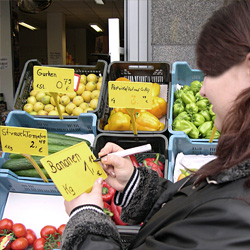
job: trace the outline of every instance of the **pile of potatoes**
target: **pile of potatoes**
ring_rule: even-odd
[[[90,110],[95,110],[97,107],[103,78],[92,73],[87,75],[81,74],[80,82],[77,90],[72,93],[68,93],[64,94],[62,93],[58,93],[57,97],[60,109],[63,116],[78,116],[82,113],[85,113]],[[54,98],[53,98],[49,92],[40,91],[32,90],[28,98],[27,99],[27,103],[23,106],[23,110],[27,112],[32,115],[59,115]]]

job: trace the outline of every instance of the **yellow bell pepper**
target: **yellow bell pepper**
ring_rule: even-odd
[[[110,116],[115,113],[116,113],[115,109],[112,109],[110,113]]]
[[[166,115],[167,111],[167,103],[163,98],[159,97],[154,97],[152,101],[153,102],[152,107],[150,110],[147,110],[154,115],[158,118],[159,118],[159,119],[165,115]]]
[[[121,112],[125,114],[128,114],[128,112],[126,108],[114,108],[113,110],[116,112]]]
[[[151,113],[147,111],[145,111],[137,114],[136,123],[137,129],[141,131],[159,131],[161,127],[161,124],[158,118]]]
[[[109,124],[107,124],[104,126],[104,130],[109,130]]]
[[[160,93],[160,85],[156,83],[152,83],[152,97],[158,97]]]
[[[131,120],[130,116],[121,112],[116,112],[109,117],[108,122],[108,129],[111,130],[116,130],[120,131],[129,130],[130,128],[130,124]]]
[[[129,113],[126,108],[115,108],[110,112],[114,111],[112,112],[121,112],[125,114],[129,114]],[[135,112],[141,112],[142,109],[135,109]]]
[[[159,131],[163,130],[165,128],[165,124],[161,122],[160,124],[160,128]]]

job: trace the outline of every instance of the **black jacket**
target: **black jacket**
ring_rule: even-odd
[[[122,210],[122,219],[130,224],[137,224],[143,221],[144,223],[139,232],[128,249],[140,250],[155,249],[178,250],[182,249],[223,250],[245,250],[250,249],[250,189],[244,188],[244,183],[250,174],[250,162],[247,161],[229,170],[226,170],[213,179],[209,179],[195,188],[193,185],[193,178],[188,178],[184,179],[174,184],[166,180],[158,178],[154,171],[151,171],[145,168],[139,168],[140,174],[140,182],[138,187],[134,193],[129,205]],[[62,249],[86,250],[102,249],[117,250],[122,248],[118,232],[116,227],[107,216],[95,210],[90,209],[79,212],[70,219],[63,234],[62,243]]]

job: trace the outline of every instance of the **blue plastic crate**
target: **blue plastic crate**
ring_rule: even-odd
[[[204,73],[202,71],[195,69],[191,69],[188,63],[184,61],[182,62],[174,62],[172,66],[172,78],[171,89],[170,106],[169,115],[168,126],[168,130],[170,134],[178,135],[185,134],[185,132],[181,131],[175,131],[172,129],[173,117],[173,112],[174,94],[177,89],[177,84],[184,85],[190,85],[192,81],[197,80],[202,81],[204,77]],[[209,139],[199,139],[197,140],[204,141],[209,141]]]
[[[168,175],[168,179],[172,181],[174,180],[174,174],[175,162],[177,154],[181,152],[184,154],[203,155],[214,155],[216,151],[216,148],[218,143],[216,142],[209,143],[201,141],[202,140],[191,140],[184,132],[183,134],[171,135],[169,139],[168,158],[169,158]]]
[[[59,219],[61,224],[68,222],[67,221],[62,213],[61,215],[58,218],[58,210],[53,208],[53,205],[49,203],[45,204],[51,206],[52,208],[45,207],[45,209],[52,209],[49,218],[48,213],[44,212],[44,207],[42,206],[37,209],[38,205],[35,205],[35,201],[31,198],[35,197],[33,196],[28,197],[28,203],[25,204],[29,211],[25,210],[16,210],[16,213],[12,215],[15,217],[14,221],[12,216],[7,218],[12,219],[14,223],[23,223],[26,227],[34,230],[38,238],[39,238],[41,228],[46,225],[50,224],[55,226],[59,226],[60,224],[55,224],[54,225],[55,221],[52,222],[50,217],[56,217],[57,223]],[[8,199],[10,199],[10,194],[17,193],[11,190],[9,186],[5,184],[6,178],[0,174],[0,221],[6,212]],[[124,248],[130,244],[132,240],[138,232],[140,228],[140,225],[130,226],[131,225],[123,226],[117,225],[117,228],[120,234],[122,243]],[[50,197],[50,202],[54,198],[56,194],[51,193],[47,195],[49,199]],[[31,223],[33,226],[28,225],[24,222],[31,221],[33,220],[35,221]],[[29,196],[34,193],[30,191],[25,194]],[[61,214],[64,209],[63,204],[59,212]],[[38,223],[37,221],[37,214],[40,218]],[[39,194],[35,200],[40,199]],[[14,179],[10,181],[16,182],[14,181],[18,181]],[[62,220],[62,214],[63,216],[64,220]],[[11,197],[13,202],[13,195],[12,197]],[[27,196],[25,200],[27,202]]]
[[[35,117],[31,115],[24,111],[15,110],[10,112],[5,122],[6,126],[26,127],[35,128],[45,129],[49,132],[54,132],[62,134],[70,133],[79,134],[92,134],[97,135],[96,126],[97,120],[97,116],[92,113],[81,113],[80,116],[73,119],[59,119],[43,118]]]
[[[56,218],[56,214],[58,214],[58,210],[53,210],[54,206],[50,203],[45,203],[46,208],[40,205],[38,210],[38,206],[35,201],[31,199],[30,194],[37,194],[36,200],[41,199],[39,190],[37,188],[37,192],[33,192],[33,190],[29,188],[29,185],[34,186],[34,184],[29,182],[23,183],[27,188],[25,192],[20,192],[19,186],[20,184],[18,180],[7,174],[5,175],[1,173],[0,176],[0,221],[5,214],[5,218],[11,219],[15,223],[22,223],[28,228],[30,228],[35,231],[37,238],[39,238],[41,228],[49,223],[52,223],[52,225],[59,226],[60,224],[53,224],[49,218],[48,213],[48,205],[50,205],[51,212],[50,217],[54,215],[54,217],[57,221],[62,220],[62,224],[67,222],[66,220],[65,222],[66,214],[63,221],[62,219],[63,211],[63,202],[60,212],[60,219]],[[13,215],[10,211],[8,214],[12,216],[6,217],[6,213],[8,199],[15,203],[13,196],[10,198],[10,194],[14,194],[17,193],[25,193],[27,197],[26,198],[23,206],[28,209],[17,209]],[[58,192],[49,192],[49,190],[52,191],[54,187],[50,184],[46,184],[46,186],[48,193],[44,193],[45,183],[41,183],[40,189],[43,189],[43,193],[46,197],[47,200],[47,196],[51,196],[50,201],[55,199],[55,197],[59,197],[60,195],[57,190],[54,190]],[[24,222],[30,221],[33,226],[31,227]],[[12,186],[18,186],[18,190],[14,190]],[[22,200],[18,199],[19,205]],[[39,224],[37,220],[39,214]],[[57,206],[61,204],[58,202]]]
[[[2,179],[0,176],[0,181],[1,179],[0,184],[0,218],[1,220],[4,212],[5,206],[9,191],[5,184],[3,182],[2,184]]]
[[[94,113],[83,113],[76,119],[62,119],[64,120],[56,119],[40,118],[30,115],[24,111],[19,111],[15,110],[10,112],[6,120],[6,126],[26,127],[35,128],[45,129],[49,132],[55,132],[61,134],[71,133],[72,134],[93,134],[94,138],[97,134],[96,129],[97,117]],[[18,176],[10,170],[1,168],[4,162],[9,159],[9,153],[3,153],[0,159],[0,177],[5,177],[3,183],[4,185],[8,186],[10,191],[27,193],[26,192],[41,194],[59,194],[59,192],[52,181],[49,179],[49,183],[45,183],[41,178],[25,177]]]
[[[7,192],[26,193],[37,194],[41,194],[52,195],[50,194],[57,195],[61,195],[54,183],[49,179],[49,183],[46,183],[40,178],[22,177],[18,176],[11,171],[6,169],[0,169],[0,181],[3,186],[4,187],[9,191]]]

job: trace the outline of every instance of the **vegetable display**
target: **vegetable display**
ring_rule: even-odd
[[[20,154],[9,153],[9,159],[3,163],[2,168],[4,169],[8,169],[14,172],[17,176],[34,177],[39,178],[40,176],[29,160],[25,158]],[[76,144],[81,142],[85,142],[90,148],[91,145],[89,141],[84,139],[68,136],[66,135],[49,132],[47,132],[48,140],[48,155],[58,152]],[[43,167],[40,161],[42,157],[38,156],[32,156],[47,178],[50,178],[46,171]]]
[[[112,198],[114,195],[116,191],[116,190],[109,185],[104,181],[103,180],[102,196],[103,201],[106,202],[111,202]]]
[[[58,93],[57,98],[60,110],[63,116],[78,116],[82,113],[87,113],[88,111],[92,111],[97,108],[101,91],[103,76],[97,76],[94,72],[86,75],[84,74],[81,75],[80,82],[78,86],[78,89],[73,92],[67,93]],[[48,92],[43,91],[39,91],[32,89],[27,97],[26,102],[22,109],[32,115],[53,116],[58,116],[59,114],[54,97]]]
[[[164,169],[164,165],[159,160],[160,155],[158,152],[156,155],[156,158],[147,158],[143,160],[143,165],[146,167],[150,168],[155,171],[157,172],[160,177],[164,177],[163,173]]]
[[[106,181],[103,181],[103,184],[102,195],[104,207],[103,209],[104,213],[112,219],[116,225],[124,225],[122,226],[128,225],[125,223],[121,221],[120,216],[122,208],[114,204],[114,197],[116,190],[106,183]]]
[[[114,197],[113,196],[111,203],[111,210],[113,213],[113,219],[116,225],[121,225],[126,226],[127,224],[123,222],[120,218],[122,207],[115,205],[114,201]]]
[[[214,124],[215,113],[212,110],[212,105],[207,98],[200,96],[200,89],[203,82],[195,80],[188,85],[184,85],[179,89],[176,90],[174,94],[173,113],[173,120],[172,127],[174,131],[182,131],[186,133],[191,139],[209,139],[211,135]],[[214,139],[218,139],[221,133],[217,130],[215,134]]]
[[[134,116],[135,116],[136,126],[138,131],[161,131],[165,128],[165,124],[160,121],[160,118],[164,117],[167,113],[167,103],[165,99],[159,96],[161,87],[158,83],[152,83],[152,105],[151,109],[136,109]],[[131,117],[130,116],[125,108],[113,108],[110,113],[107,123],[104,127],[104,130],[119,131],[129,131],[133,130],[132,125]],[[117,79],[119,81],[123,81],[127,78],[122,77]]]
[[[28,249],[39,250],[46,250],[44,249],[51,250],[60,247],[61,236],[65,227],[65,224],[61,224],[57,229],[55,226],[47,225],[43,227],[40,231],[40,238],[38,238],[34,231],[31,229],[26,228],[25,224],[19,223],[14,223],[11,219],[5,218],[0,221],[0,243],[3,242],[3,249],[22,250]]]

